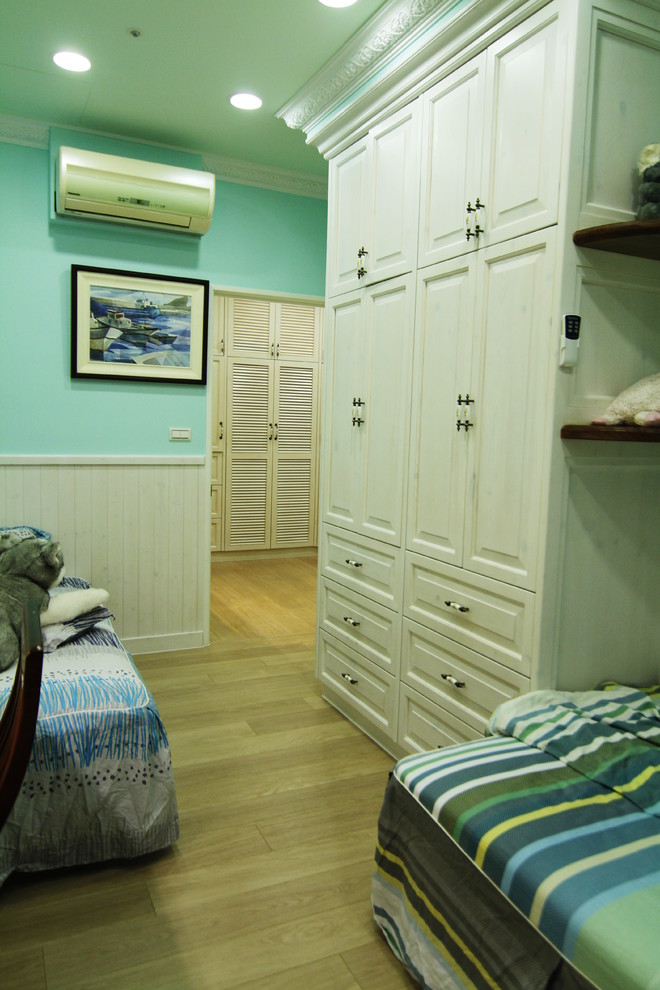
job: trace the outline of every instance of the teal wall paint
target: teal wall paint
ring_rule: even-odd
[[[70,379],[70,268],[74,264],[206,279],[213,285],[323,297],[325,288],[326,201],[217,180],[214,216],[209,232],[201,238],[70,218],[50,219],[50,151],[0,142],[0,454],[17,455],[199,456],[206,453],[206,389],[202,386]],[[191,427],[191,443],[169,442],[169,426]]]

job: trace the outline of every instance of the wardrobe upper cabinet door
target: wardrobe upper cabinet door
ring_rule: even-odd
[[[289,302],[273,303],[275,311],[275,338],[274,357],[281,360],[302,360],[308,362],[319,362],[323,317],[323,307]]]
[[[466,239],[467,203],[473,205],[477,197],[482,194],[482,144],[486,55],[482,54],[434,86],[423,98],[422,149],[418,265],[422,267],[476,249],[479,238]]]
[[[367,238],[369,219],[369,195],[367,138],[363,138],[330,162],[329,171],[327,291],[330,296],[347,291],[359,285],[357,252]]]
[[[327,293],[331,296],[411,271],[415,264],[418,216],[419,175],[420,105],[418,99],[376,126],[364,137],[330,162],[329,184]]]
[[[485,229],[478,246],[490,244],[550,225],[557,221],[565,81],[566,76],[565,45],[556,4],[551,3],[488,48],[487,93],[484,175],[488,177],[488,187],[477,191],[485,207],[481,224]]]
[[[362,258],[362,267],[366,270],[361,280],[366,285],[411,271],[415,267],[419,208],[419,150],[421,129],[421,101],[416,100],[374,128],[371,133],[370,162],[370,175],[372,186],[372,202],[369,215],[370,225],[367,243],[363,245],[368,253]]]
[[[229,356],[249,358],[268,358],[272,356],[271,351],[274,338],[274,325],[273,308],[268,299],[236,296],[227,298],[224,303],[226,308],[225,338],[226,352]]]
[[[475,302],[475,256],[471,254],[420,271],[417,292],[410,448],[407,541],[408,549],[460,566],[462,562],[466,485],[467,448],[472,439],[462,416],[469,406],[458,403],[458,395],[466,396],[471,390],[471,361]]]

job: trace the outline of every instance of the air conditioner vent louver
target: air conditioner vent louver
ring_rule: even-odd
[[[59,149],[55,209],[58,214],[186,232],[200,235],[208,232],[214,208],[215,179],[212,173],[65,147]]]

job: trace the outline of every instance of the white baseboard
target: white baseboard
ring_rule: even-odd
[[[122,642],[129,653],[134,656],[160,652],[180,651],[200,648],[209,644],[205,644],[202,630],[166,635],[127,638],[122,637]]]

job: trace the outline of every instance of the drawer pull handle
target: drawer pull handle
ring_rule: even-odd
[[[341,675],[343,679],[345,679],[349,684],[354,685],[358,683],[357,679],[354,678],[347,673],[343,672],[342,673]]]
[[[360,623],[360,622],[353,619],[352,617],[348,616],[344,616],[343,621],[353,627],[359,627]]]
[[[442,678],[450,683],[457,688],[461,688],[465,687],[465,682],[457,680],[456,678],[451,675],[443,673],[441,676]]]
[[[444,604],[447,606],[452,608],[459,612],[464,613],[469,611],[469,607],[460,604],[449,600],[445,600]]]
[[[362,567],[362,563],[359,562],[351,559],[347,559],[346,558],[345,563],[356,568]]]

